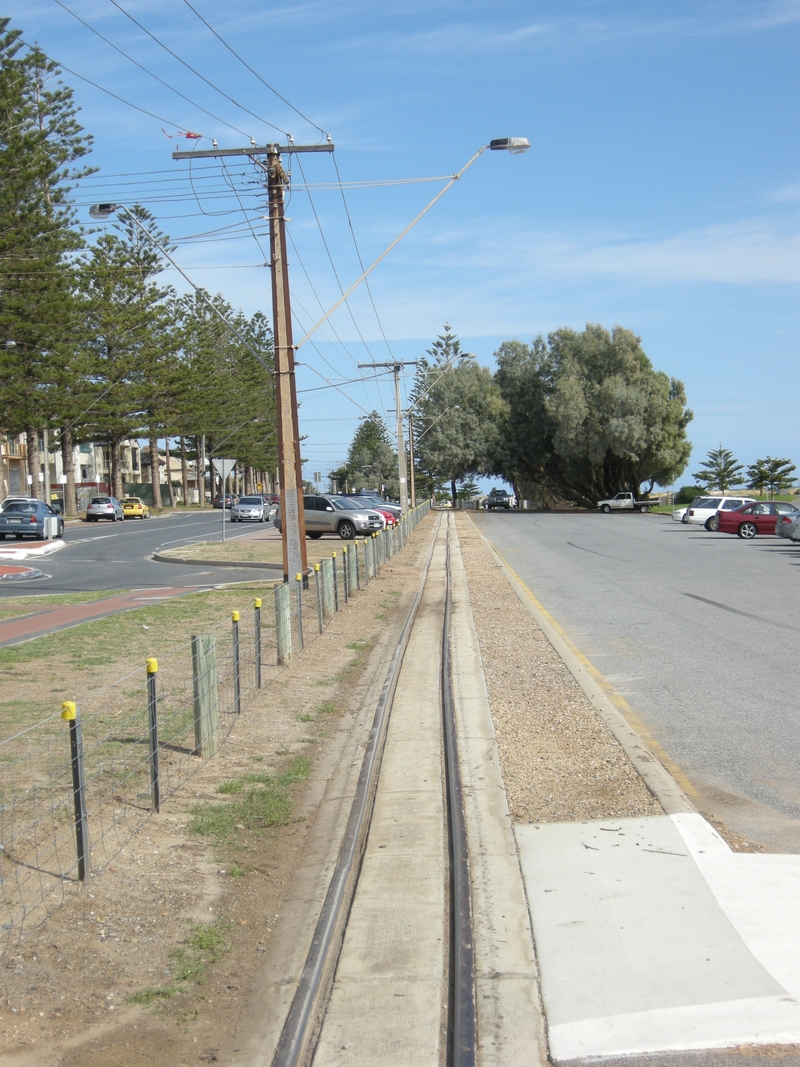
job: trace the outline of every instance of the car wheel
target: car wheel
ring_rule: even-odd
[[[23,535],[20,533],[15,533],[14,536],[16,540],[20,541],[23,539]]]
[[[115,512],[111,517],[112,521],[112,522],[116,523],[117,521],[117,517]]]
[[[681,520],[681,523],[684,524],[688,525],[689,523],[688,516],[684,515]]]
[[[322,537],[322,531],[316,531],[314,532],[307,532],[307,536],[311,539],[316,540]]]
[[[609,514],[611,511],[611,507],[608,505],[604,505],[601,510],[605,514]]]
[[[718,524],[718,519],[716,515],[715,515],[708,518],[704,524],[706,530],[713,532],[717,530]]]
[[[745,539],[752,539],[758,534],[758,527],[752,522],[746,522],[741,524],[737,532],[739,537]]]
[[[639,509],[640,513],[644,514],[648,513],[650,509],[649,505],[642,505]]]
[[[354,539],[356,532],[352,523],[348,521],[344,521],[339,524],[338,531],[339,537],[343,540],[347,540]]]
[[[4,533],[0,533],[0,541],[4,541],[6,536],[6,534]]]

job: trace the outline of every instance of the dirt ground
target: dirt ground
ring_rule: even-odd
[[[68,890],[68,902],[41,927],[0,959],[0,1066],[5,1067],[178,1067],[216,1061],[219,1037],[244,1027],[248,988],[267,955],[270,935],[280,918],[282,892],[301,857],[312,812],[305,803],[317,759],[348,725],[384,656],[379,649],[370,653],[392,622],[400,599],[419,582],[419,557],[436,517],[423,521],[412,541],[336,616],[330,626],[249,705],[221,751],[172,796],[102,874]],[[243,805],[259,782],[272,782],[285,816],[264,830]],[[226,803],[244,812],[241,822],[225,822]],[[205,836],[191,830],[202,818],[213,831]]]

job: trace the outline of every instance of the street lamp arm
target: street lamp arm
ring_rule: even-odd
[[[360,284],[404,237],[422,218],[479,157],[490,145],[485,145],[458,171],[429,203],[398,236],[371,265],[350,287],[329,310],[304,336],[294,347],[298,350],[327,320]]]

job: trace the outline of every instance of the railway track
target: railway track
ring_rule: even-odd
[[[516,858],[498,764],[453,517],[440,516],[427,559],[422,582],[397,640],[370,726],[341,842],[317,921],[273,1055],[264,1046],[246,1062],[282,1067],[387,1067],[466,1067],[535,1062],[531,1043],[543,1049],[532,945],[520,880],[496,885],[498,868],[516,869]],[[532,1019],[510,1021],[520,1011]],[[521,1042],[525,1049],[518,1057],[513,1049]]]

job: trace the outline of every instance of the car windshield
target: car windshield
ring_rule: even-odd
[[[331,496],[333,497],[327,498],[337,510],[362,510],[363,506],[349,498],[337,496]]]
[[[262,498],[258,497],[242,497],[239,501],[239,505],[258,506],[263,504]]]

